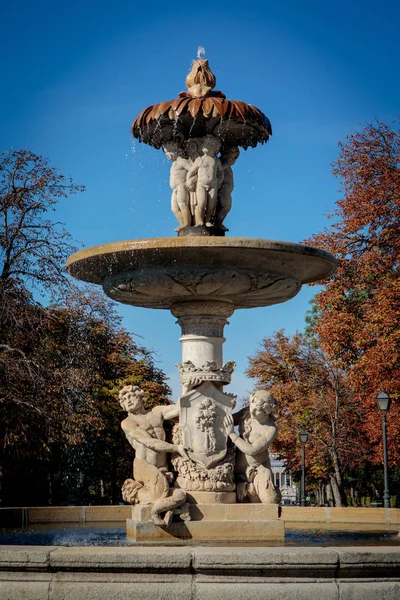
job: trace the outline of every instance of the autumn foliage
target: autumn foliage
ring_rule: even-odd
[[[400,145],[400,133],[397,127],[378,122],[365,127],[339,144],[339,153],[332,172],[341,182],[341,197],[330,217],[331,226],[307,240],[307,244],[330,251],[338,260],[337,271],[314,297],[307,319],[308,323],[305,334],[287,335],[282,330],[263,340],[260,348],[250,359],[248,375],[255,378],[258,387],[269,388],[280,401],[279,434],[274,449],[285,457],[289,468],[298,473],[300,466],[299,430],[303,427],[309,432],[306,455],[308,487],[329,481],[336,505],[345,503],[350,486],[369,496],[382,493],[382,469],[383,455],[381,415],[376,405],[375,396],[382,390],[387,391],[393,402],[387,419],[389,466],[394,467],[400,464]]]
[[[337,257],[339,264],[336,274],[327,282],[325,288],[315,296],[316,317],[313,323],[313,332],[317,336],[322,349],[346,371],[349,385],[355,397],[365,408],[364,428],[371,445],[371,459],[382,463],[381,418],[376,406],[375,396],[382,388],[388,392],[393,401],[388,422],[388,448],[390,465],[400,463],[400,202],[400,131],[396,128],[379,122],[365,127],[360,132],[348,137],[345,143],[340,144],[340,154],[334,166],[334,174],[342,181],[342,195],[331,218],[333,223],[325,231],[310,238],[308,243],[329,251]]]
[[[301,467],[299,433],[303,427],[309,434],[306,457],[309,486],[320,481],[330,482],[337,506],[346,504],[343,477],[345,471],[361,465],[367,458],[367,449],[361,427],[363,420],[363,408],[354,398],[348,387],[345,375],[335,365],[307,336],[299,334],[288,336],[282,330],[265,339],[256,354],[250,358],[247,374],[256,380],[258,387],[270,390],[280,403],[278,426],[279,434],[273,449],[283,455],[290,470],[299,471]],[[353,453],[357,446],[357,454]]]

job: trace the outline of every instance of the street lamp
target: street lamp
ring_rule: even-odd
[[[299,434],[299,439],[302,445],[302,468],[301,479],[300,496],[301,496],[300,500],[300,504],[303,508],[305,505],[305,445],[308,440],[308,434],[303,427]]]
[[[386,414],[389,410],[391,402],[389,395],[385,391],[381,391],[376,397],[377,404],[379,409],[382,413],[383,444],[384,464],[384,493],[383,497],[384,503],[384,508],[390,508],[390,496],[388,478],[388,471],[387,448],[386,421]]]

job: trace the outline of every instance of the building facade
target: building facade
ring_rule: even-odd
[[[280,459],[275,455],[271,454],[270,456],[271,464],[271,468],[274,478],[274,482],[281,492],[282,498],[282,504],[297,504],[298,500],[298,487],[293,483],[291,473],[286,470],[286,465],[284,460]]]

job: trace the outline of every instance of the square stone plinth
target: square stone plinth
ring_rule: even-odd
[[[260,504],[193,504],[189,505],[189,514],[192,521],[267,521],[279,519],[279,506],[275,504]],[[144,522],[151,521],[151,504],[144,505],[139,504],[132,507],[132,520],[140,522]]]
[[[133,507],[132,514],[132,519],[127,519],[127,537],[137,542],[197,541],[202,542],[210,541],[221,542],[252,542],[274,540],[282,540],[284,536],[284,522],[278,518],[279,507],[275,505],[257,504],[198,504],[189,506],[190,521],[175,521],[168,527],[156,526],[151,520],[151,505],[138,505]]]
[[[127,538],[137,542],[172,542],[177,541],[200,542],[251,542],[275,540],[282,540],[284,536],[284,524],[281,520],[259,521],[244,521],[240,520],[234,521],[211,521],[207,520],[197,521],[174,522],[168,527],[160,527],[149,521],[143,522],[127,519]]]

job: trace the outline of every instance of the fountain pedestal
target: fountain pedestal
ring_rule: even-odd
[[[174,427],[172,440],[163,451],[172,452],[171,460],[176,476],[173,486],[168,489],[168,482],[162,499],[168,502],[176,490],[186,498],[164,517],[166,523],[154,522],[154,504],[136,504],[132,510],[132,518],[127,521],[127,537],[139,542],[194,541],[263,541],[284,538],[284,524],[279,519],[279,508],[271,486],[266,477],[269,462],[267,449],[255,462],[250,460],[235,481],[235,451],[239,436],[229,429],[229,421],[236,397],[223,392],[223,386],[230,383],[234,362],[223,363],[224,327],[235,310],[276,304],[292,298],[300,291],[302,284],[325,278],[335,270],[335,259],[327,252],[296,244],[268,240],[220,237],[178,237],[120,242],[82,250],[68,260],[68,271],[78,279],[102,285],[105,292],[114,300],[134,306],[170,310],[181,328],[182,362],[179,366],[183,391],[176,407],[180,423]],[[247,503],[236,504],[236,493],[240,494],[253,485],[253,492],[247,495]],[[182,445],[188,450],[186,458],[175,450]],[[271,494],[260,502],[260,498],[269,485]],[[274,420],[269,419],[269,428],[274,430]],[[157,450],[154,442],[150,442],[148,448]],[[146,445],[146,438],[141,437],[140,443]]]
[[[186,80],[187,90],[173,100],[146,107],[132,124],[132,136],[163,151],[170,162],[171,209],[178,221],[178,238],[147,239],[103,245],[78,252],[69,259],[67,267],[71,275],[88,282],[101,284],[106,294],[117,301],[135,306],[170,310],[182,328],[182,363],[178,365],[183,391],[175,407],[146,409],[143,391],[136,386],[126,386],[119,392],[120,404],[129,414],[122,424],[126,437],[135,451],[133,479],[127,479],[122,488],[124,500],[136,505],[128,525],[128,536],[138,541],[166,541],[170,539],[246,541],[283,538],[283,524],[278,521],[279,490],[275,489],[268,450],[276,435],[275,415],[279,405],[268,391],[251,393],[248,410],[232,413],[236,397],[222,390],[230,381],[235,362],[223,362],[224,327],[235,310],[272,305],[294,298],[303,284],[325,278],[335,271],[335,259],[328,253],[301,245],[267,240],[223,237],[227,229],[223,223],[231,209],[234,180],[232,167],[240,155],[239,146],[246,149],[266,142],[272,133],[271,122],[258,108],[245,102],[228,100],[221,91],[214,90],[216,80],[201,49]],[[167,440],[162,422],[179,416],[179,422],[174,426],[171,440]],[[167,453],[171,455],[173,473],[168,471]],[[243,504],[235,506],[236,496]],[[254,502],[261,502],[260,508],[252,506]]]

